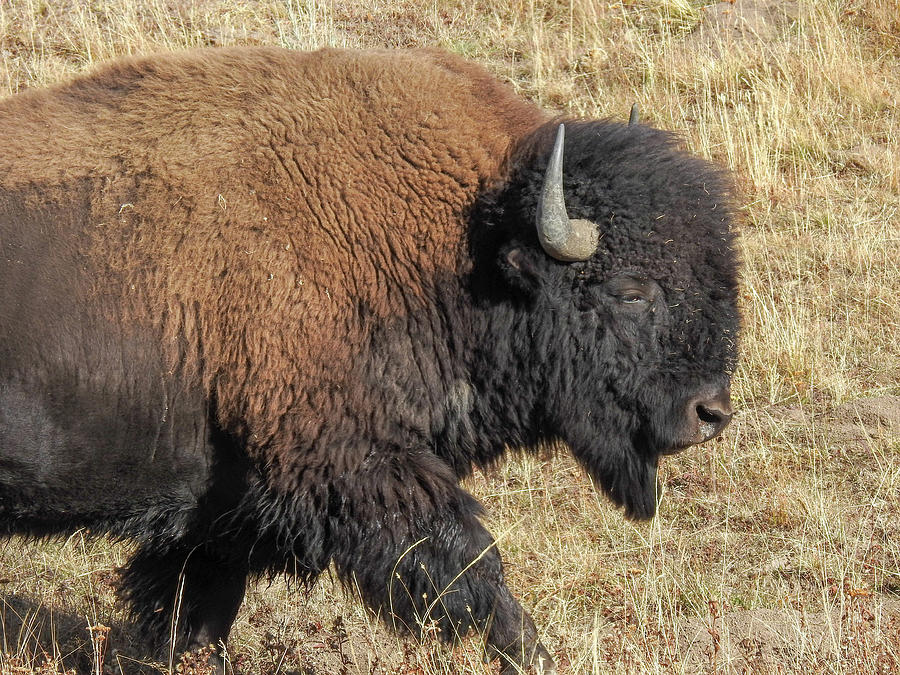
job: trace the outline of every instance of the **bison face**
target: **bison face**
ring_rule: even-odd
[[[671,453],[718,436],[731,417],[728,383],[734,361],[732,331],[719,331],[718,344],[697,348],[705,340],[692,326],[711,328],[698,306],[688,308],[671,297],[678,294],[666,287],[665,279],[653,279],[635,270],[624,270],[577,285],[574,294],[578,322],[560,333],[569,344],[578,345],[570,376],[551,368],[548,390],[557,394],[545,411],[548,428],[565,440],[596,482],[633,518],[652,517],[656,507],[656,468],[659,455]]]
[[[507,238],[497,248],[500,270],[528,307],[528,335],[518,338],[530,351],[526,358],[540,378],[536,418],[543,438],[563,438],[597,484],[633,518],[652,517],[656,508],[656,469],[659,457],[716,437],[732,417],[728,385],[736,362],[738,315],[736,304],[736,258],[733,252],[727,181],[720,170],[677,149],[670,136],[657,130],[606,123],[574,123],[565,146],[564,185],[546,188],[560,143],[548,154],[550,129],[535,134],[534,146],[513,157],[510,181],[494,206]],[[560,208],[551,203],[554,188],[564,197],[563,223],[542,232],[541,219]],[[568,235],[575,236],[574,246],[564,242]]]
[[[721,338],[724,353],[698,352],[684,328],[701,319],[702,308],[692,307],[684,317],[685,298],[679,298],[670,305],[667,299],[676,293],[665,292],[658,282],[643,275],[640,270],[631,269],[615,273],[601,283],[587,283],[576,295],[576,305],[586,317],[599,316],[597,332],[602,334],[601,343],[606,343],[607,363],[593,363],[595,370],[612,365],[609,390],[620,405],[640,411],[649,424],[640,432],[645,436],[640,444],[652,453],[667,454],[716,437],[729,422],[732,414],[728,378],[734,362],[733,341],[727,338],[733,331],[728,329]],[[633,382],[640,386],[627,386]]]

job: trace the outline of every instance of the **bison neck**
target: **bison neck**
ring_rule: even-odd
[[[235,422],[224,421],[244,438],[251,452],[282,473],[288,484],[298,483],[316,457],[333,466],[336,457],[343,466],[356,466],[374,455],[417,453],[432,453],[448,464],[458,478],[469,474],[474,467],[494,464],[507,447],[530,446],[542,438],[534,403],[541,388],[538,374],[516,350],[530,326],[518,313],[477,306],[456,276],[436,285],[430,303],[408,304],[409,312],[386,320],[359,304],[354,315],[353,333],[364,336],[332,369],[325,362],[312,373],[294,372],[297,384],[273,382],[270,389],[289,398],[271,428],[251,427],[256,411],[246,408]]]
[[[421,444],[450,464],[458,476],[468,475],[476,465],[483,468],[495,463],[508,447],[532,447],[545,437],[538,404],[543,387],[541,371],[522,350],[528,335],[534,331],[532,314],[504,305],[480,304],[454,280],[435,294],[436,302],[426,310],[408,316],[374,332],[368,355],[370,370],[366,377],[367,410],[374,410],[373,429],[375,438],[384,434],[408,445]]]

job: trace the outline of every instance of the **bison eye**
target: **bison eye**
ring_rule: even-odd
[[[655,282],[637,274],[623,273],[608,279],[605,284],[607,293],[618,303],[634,309],[643,309],[649,307],[659,295],[659,289]]]

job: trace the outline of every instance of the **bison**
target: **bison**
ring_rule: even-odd
[[[475,65],[442,51],[294,51],[229,47],[119,60],[63,85],[20,93],[0,102],[0,486],[1,532],[47,537],[81,528],[134,541],[134,552],[121,574],[121,593],[150,637],[188,649],[225,642],[250,578],[281,572],[308,583],[330,567],[389,623],[419,635],[427,624],[447,638],[479,630],[506,672],[555,669],[533,623],[504,583],[501,556],[481,521],[481,505],[458,484],[475,469],[493,466],[507,450],[564,441],[594,482],[631,518],[649,518],[656,512],[658,458],[716,436],[730,419],[729,382],[735,366],[739,323],[730,179],[725,171],[685,152],[671,134],[640,124],[553,118]]]

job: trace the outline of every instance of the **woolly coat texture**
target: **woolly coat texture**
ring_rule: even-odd
[[[285,571],[311,581],[333,561],[368,604],[414,631],[430,616],[451,636],[473,627],[490,631],[487,642],[510,662],[525,665],[545,655],[530,621],[503,584],[501,561],[479,519],[479,505],[458,486],[459,477],[496,461],[507,448],[564,439],[592,477],[632,516],[654,514],[657,456],[685,443],[684,408],[700,390],[726,386],[737,354],[736,272],[728,180],[722,171],[685,153],[664,132],[606,122],[572,122],[566,147],[566,199],[572,217],[592,219],[602,230],[599,251],[585,262],[559,263],[541,250],[533,227],[538,195],[557,123],[477,66],[440,51],[317,51],[233,47],[119,60],[66,84],[0,100],[0,415],[0,523],[6,531],[44,535],[83,526],[135,539],[141,545],[123,575],[123,593],[153,635],[165,637],[180,573],[188,577],[180,630],[188,647],[226,637],[248,575]],[[627,282],[643,293],[623,302],[615,290]]]

